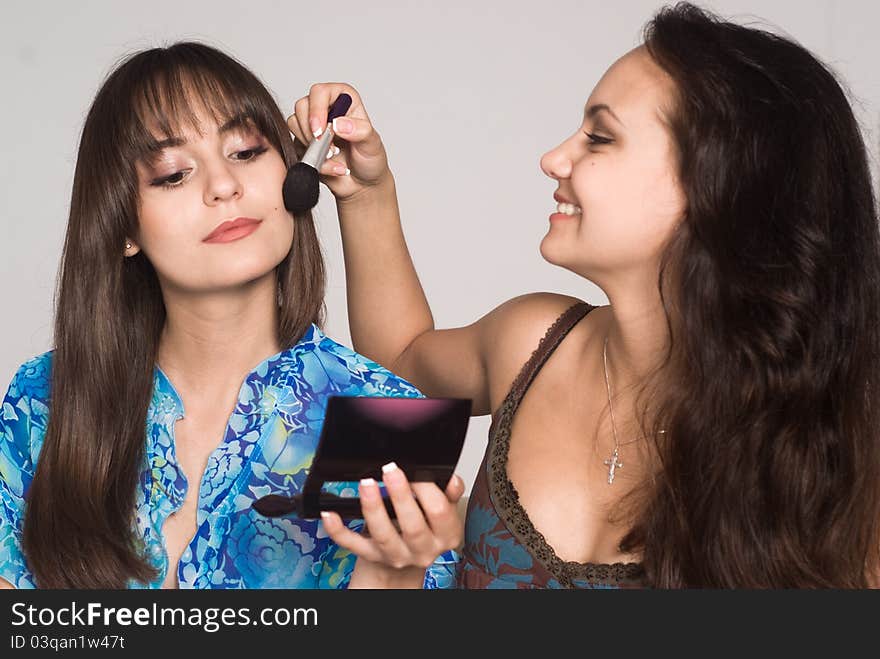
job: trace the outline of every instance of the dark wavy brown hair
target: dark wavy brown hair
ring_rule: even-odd
[[[880,541],[880,232],[865,144],[847,98],[831,71],[799,44],[772,33],[726,22],[687,3],[662,9],[645,28],[645,44],[651,56],[673,79],[677,92],[668,118],[678,153],[679,177],[687,198],[687,215],[667,247],[660,284],[672,339],[660,377],[647,390],[651,399],[662,401],[644,423],[657,438],[658,471],[623,548],[640,549],[649,581],[657,587],[811,588],[816,587],[862,588],[876,582]]]
[[[185,42],[136,53],[120,63],[104,81],[87,115],[79,147],[56,300],[54,350],[51,380],[51,413],[34,480],[27,497],[22,548],[39,588],[123,588],[131,579],[146,583],[157,576],[146,557],[134,523],[137,482],[144,469],[146,416],[152,395],[159,337],[165,321],[165,306],[155,271],[144,253],[123,258],[125,239],[138,233],[138,187],[135,163],[149,159],[158,138],[180,135],[183,124],[195,126],[196,109],[208,111],[219,124],[234,118],[251,120],[290,166],[297,160],[292,139],[279,107],[259,79],[235,59],[207,45]],[[291,347],[312,323],[323,319],[324,263],[310,212],[295,216],[293,247],[277,269],[281,296],[278,336],[281,346]]]

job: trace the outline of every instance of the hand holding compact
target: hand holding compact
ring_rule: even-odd
[[[393,463],[383,466],[383,481],[394,507],[399,530],[387,513],[377,483],[370,478],[360,482],[359,495],[368,534],[361,535],[346,527],[336,513],[322,512],[323,525],[328,534],[337,544],[350,550],[362,560],[374,564],[367,567],[373,575],[377,567],[384,567],[392,583],[395,571],[412,573],[418,578],[424,578],[424,572],[443,552],[459,547],[463,537],[463,524],[459,516],[456,505],[464,492],[464,482],[455,474],[443,492],[434,482],[418,482],[410,484],[404,473]]]

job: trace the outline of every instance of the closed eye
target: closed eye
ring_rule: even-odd
[[[585,132],[590,144],[593,145],[600,145],[612,143],[614,141],[610,138],[608,138],[589,132]]]

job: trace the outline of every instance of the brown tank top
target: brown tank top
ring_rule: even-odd
[[[598,564],[563,561],[534,526],[519,501],[518,495],[507,474],[507,463],[512,423],[520,402],[540,369],[571,329],[595,307],[579,302],[565,311],[551,326],[519,373],[501,406],[493,415],[487,448],[469,498],[462,558],[458,570],[458,585],[462,588],[621,588],[644,587],[644,571],[639,563]]]

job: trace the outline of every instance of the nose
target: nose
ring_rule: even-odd
[[[223,162],[208,165],[208,175],[204,195],[204,200],[207,205],[213,205],[241,197],[243,193],[243,187],[233,165]]]
[[[540,164],[542,171],[549,177],[555,179],[562,179],[570,177],[572,169],[572,159],[566,148],[567,142],[566,141],[544,154],[541,159]]]

